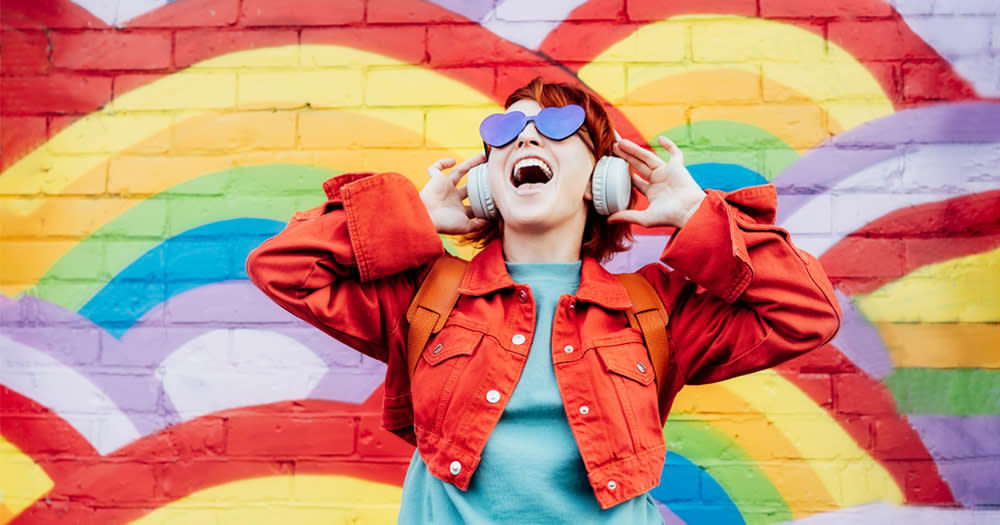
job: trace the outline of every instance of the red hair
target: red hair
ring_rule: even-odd
[[[533,100],[543,107],[560,107],[572,104],[580,105],[586,112],[584,124],[578,132],[596,159],[612,155],[612,148],[616,140],[614,131],[607,113],[599,99],[584,90],[564,84],[546,83],[539,77],[509,95],[504,105],[506,109],[519,100]],[[603,262],[615,253],[628,250],[627,242],[632,240],[630,224],[624,223],[611,224],[591,206],[588,211],[581,247],[581,257],[592,257]],[[482,246],[496,239],[502,238],[502,219],[490,221],[482,227],[465,235],[466,242]],[[634,190],[630,198],[630,206],[634,204],[635,196]]]

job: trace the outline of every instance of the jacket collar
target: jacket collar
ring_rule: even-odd
[[[466,295],[484,295],[500,289],[513,287],[515,284],[506,269],[500,240],[494,240],[472,258],[458,291]],[[587,257],[583,259],[581,266],[581,280],[576,296],[577,300],[597,304],[608,309],[623,310],[631,307],[631,302],[623,285],[595,259]]]

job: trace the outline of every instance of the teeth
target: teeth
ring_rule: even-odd
[[[551,178],[552,174],[549,166],[539,159],[535,158],[526,158],[517,162],[514,168],[515,172],[523,168],[528,167],[536,167],[541,168],[547,177]]]
[[[546,163],[539,159],[535,158],[526,158],[517,162],[514,167],[512,181],[515,186],[519,186],[523,183],[544,183],[552,179],[552,173],[551,169]],[[544,180],[540,180],[541,176],[544,176]]]

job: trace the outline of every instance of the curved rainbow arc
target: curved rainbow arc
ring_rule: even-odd
[[[154,194],[204,173],[239,166],[279,162],[292,162],[333,166],[346,171],[391,167],[423,183],[426,167],[449,151],[471,155],[481,148],[472,131],[483,113],[497,106],[485,97],[455,81],[416,66],[398,65],[408,70],[411,89],[428,92],[427,109],[406,108],[412,95],[402,95],[394,103],[393,86],[388,80],[368,79],[373,106],[299,112],[309,123],[309,137],[322,137],[306,151],[294,145],[269,151],[213,155],[197,150],[167,151],[155,156],[142,155],[171,131],[176,137],[186,126],[205,127],[205,119],[213,120],[212,133],[236,133],[248,129],[267,129],[280,112],[254,111],[239,113],[239,119],[212,109],[198,110],[199,106],[211,106],[200,99],[178,100],[173,92],[179,77],[190,92],[209,99],[221,92],[233,92],[233,86],[219,78],[218,68],[242,68],[257,75],[261,88],[250,92],[247,104],[279,105],[272,101],[290,101],[283,104],[300,107],[309,102],[309,93],[287,93],[287,75],[316,72],[305,67],[256,66],[257,53],[266,65],[268,48],[222,56],[123,95],[99,113],[81,119],[6,171],[0,182],[0,192],[19,193],[38,190],[39,179],[53,197],[89,192],[97,185],[103,188],[107,168],[114,159],[123,178],[111,177],[114,191],[130,194]],[[28,200],[5,207],[2,212],[6,235],[31,237],[42,220],[57,221],[71,211],[75,226],[70,237],[84,238],[109,219],[134,205],[140,199],[112,199],[98,207],[72,207],[48,197]],[[13,295],[34,284],[71,243],[55,247],[26,246],[25,260],[32,264],[12,264],[1,287],[4,294]],[[143,107],[175,107],[167,130],[167,120],[155,119],[159,128],[128,133],[131,113]],[[329,62],[346,57],[383,64],[387,58],[337,46],[298,46]],[[96,162],[88,163],[58,153],[74,149],[81,137],[101,137],[102,143],[86,149],[115,150]],[[366,128],[368,136],[408,143],[417,149],[410,151],[360,149],[361,144],[353,129]],[[38,171],[48,165],[49,176],[39,178]],[[153,174],[137,181],[132,173]],[[68,165],[59,163],[67,158],[76,160]],[[438,107],[446,102],[459,109]],[[112,133],[97,132],[107,127]],[[192,144],[205,143],[191,138]]]
[[[738,450],[748,458],[781,496],[783,501],[792,517],[804,517],[819,508],[829,509],[842,507],[836,493],[830,490],[829,480],[822,477],[822,466],[812,458],[804,455],[795,444],[772,423],[773,415],[764,413],[730,390],[712,385],[693,387],[689,385],[682,390],[673,409],[689,418],[696,418],[713,429],[717,436],[723,436],[731,449]],[[735,500],[759,501],[760,495],[721,477],[719,482]],[[689,457],[715,476],[712,468],[718,459],[717,455]],[[740,418],[715,416],[739,410]],[[790,475],[789,463],[796,465],[794,475]],[[774,458],[783,458],[777,463]]]
[[[109,212],[107,221],[98,229],[75,245],[56,261],[37,283],[33,295],[71,310],[77,310],[95,295],[108,280],[95,280],[84,286],[65,286],[59,276],[81,267],[98,268],[113,277],[162,242],[202,225],[224,220],[251,217],[285,222],[295,210],[312,207],[323,201],[321,183],[340,172],[323,167],[297,164],[261,164],[208,173],[178,184],[139,202],[116,217]],[[107,246],[107,240],[128,231],[130,241],[121,246]]]
[[[727,75],[741,86],[749,85],[747,78],[760,77],[764,91],[753,95],[775,103],[791,102],[792,110],[804,102],[814,104],[835,123],[832,130],[848,129],[894,112],[893,106],[879,84],[865,67],[839,46],[803,29],[768,20],[735,16],[682,15],[645,25],[607,49],[579,71],[580,78],[626,114],[645,138],[665,127],[684,123],[665,120],[672,113],[665,110],[645,118],[641,103],[662,102],[663,98],[656,95],[664,89],[701,99],[705,90],[727,96],[712,83],[699,82],[699,90],[690,90],[672,78],[679,75]],[[715,25],[714,37],[697,41],[698,62],[694,63],[687,57],[652,61],[648,50],[660,42],[682,43],[692,25]],[[691,120],[722,117],[736,105],[717,110],[702,108],[702,117],[693,114]],[[762,44],[767,43],[766,60],[748,56],[742,51]],[[766,112],[745,111],[743,120],[768,118]],[[796,135],[809,131],[817,136],[827,133],[825,129],[808,130],[800,129]],[[643,92],[645,86],[661,84],[656,91]],[[790,137],[786,142],[798,145],[802,140]],[[747,93],[729,93],[737,98],[746,97]],[[674,109],[673,114],[679,121],[681,113]]]
[[[899,504],[903,502],[902,490],[886,469],[859,446],[835,420],[791,382],[775,372],[768,370],[709,385],[687,386],[680,394],[674,409],[700,417],[704,414],[731,412],[737,408],[761,414],[774,429],[793,445],[795,451],[784,458],[802,460],[820,481],[825,492],[829,493],[834,509],[865,503],[874,498]],[[817,503],[809,497],[796,497],[802,487],[796,482],[786,491],[782,489],[780,480],[772,478],[795,512],[797,503],[807,502],[811,505]],[[854,461],[858,468],[849,472],[836,471],[824,458],[831,459],[835,457]],[[721,431],[749,444],[756,435],[748,435],[724,428],[724,422],[718,422]],[[862,495],[842,490],[842,486],[863,486],[873,488]],[[760,449],[763,456],[754,458],[764,465],[770,459],[766,456],[774,447],[767,444]],[[823,435],[823,440],[815,440],[816,435]]]
[[[629,70],[629,81],[636,86],[627,93],[627,99],[616,107],[631,119],[635,118],[639,126],[650,129],[661,127],[716,120],[750,122],[776,136],[800,155],[843,130],[838,121],[830,115],[820,102],[786,88],[779,83],[754,72],[720,67],[716,65],[695,64],[690,66],[654,67],[649,79],[636,78]],[[786,100],[763,100],[759,86],[769,87],[776,86],[793,94]],[[672,100],[684,101],[684,106],[666,106],[661,112],[672,108],[673,112],[664,116],[648,111]]]
[[[397,519],[402,492],[399,486],[340,475],[294,474],[292,475],[257,477],[229,482],[204,489],[158,508],[131,523],[135,525],[151,525],[179,520],[191,525],[214,524],[220,519],[226,522],[321,524],[359,520],[374,523],[392,523]],[[232,504],[227,510],[220,510],[217,504],[220,500]]]
[[[800,158],[799,153],[786,142],[767,130],[750,124],[729,120],[704,120],[680,125],[648,136],[668,136],[683,150],[685,164],[692,165],[715,162],[740,166],[757,174],[768,181]],[[661,155],[665,155],[663,148],[657,143],[650,141],[650,146]],[[747,148],[765,151],[763,161],[756,151],[747,154]]]
[[[711,421],[699,415],[673,410],[663,432],[668,452],[674,452],[704,470],[724,491],[738,509],[760,506],[761,501],[765,501],[771,506],[768,510],[776,520],[793,520],[794,514],[787,500],[773,480],[773,473],[766,472],[755,459],[755,454],[747,450],[744,440],[737,441],[732,432],[725,432]],[[740,463],[740,469],[714,469],[714,462],[721,458]],[[659,489],[670,481],[661,479],[661,485],[653,491],[654,498]],[[753,516],[743,515],[744,520],[750,523],[754,522]],[[778,442],[786,441],[779,434]]]

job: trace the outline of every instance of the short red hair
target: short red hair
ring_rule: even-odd
[[[572,104],[580,105],[586,112],[585,122],[579,133],[596,158],[613,155],[612,148],[616,140],[614,131],[607,113],[599,99],[582,89],[565,84],[547,83],[540,76],[509,95],[503,107],[508,108],[519,100],[533,100],[543,107],[560,107]],[[632,241],[630,224],[624,223],[611,224],[591,206],[588,211],[581,247],[581,257],[592,257],[600,261],[608,260],[614,253],[629,249],[627,242]],[[485,226],[471,232],[464,237],[467,242],[482,246],[496,239],[502,238],[502,219],[490,220]],[[635,195],[633,190],[629,203],[634,205]]]

